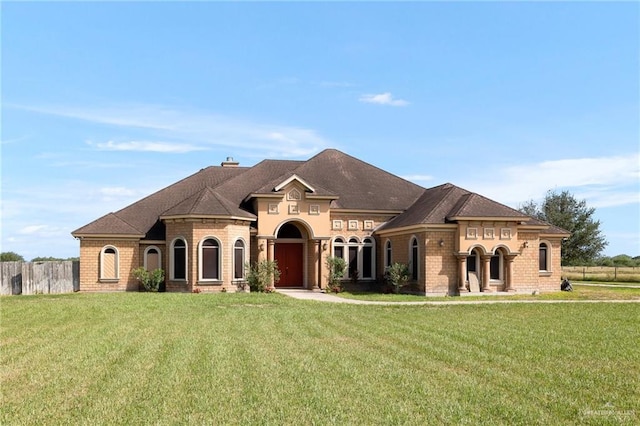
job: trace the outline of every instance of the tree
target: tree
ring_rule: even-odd
[[[600,229],[600,221],[593,218],[595,208],[588,208],[585,200],[578,201],[570,192],[565,190],[560,193],[549,190],[540,206],[533,201],[529,201],[520,207],[520,211],[530,216],[547,222],[568,231],[572,235],[562,244],[562,265],[572,266],[590,264],[600,257],[601,252],[608,244]]]
[[[14,252],[3,252],[1,253],[0,254],[0,261],[4,262],[17,261],[24,261],[24,257]]]

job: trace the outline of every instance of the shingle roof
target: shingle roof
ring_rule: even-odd
[[[208,216],[241,217],[250,220],[256,219],[249,201],[252,195],[273,193],[274,188],[296,175],[314,189],[314,195],[332,197],[331,208],[339,209],[397,211],[402,213],[386,224],[381,229],[395,228],[421,224],[446,223],[458,217],[471,217],[522,218],[524,222],[530,218],[518,211],[449,183],[428,189],[422,187],[334,149],[327,149],[306,161],[276,160],[265,160],[252,167],[208,167],[114,213],[110,213],[74,231],[73,236],[96,235],[146,235],[150,238],[164,232],[159,218],[173,216]]]
[[[331,208],[366,210],[393,210],[402,211],[408,208],[423,192],[424,188],[346,154],[334,149],[327,149],[305,162],[295,170],[296,174],[315,187],[322,188],[331,193],[339,195],[339,199],[332,202]]]
[[[164,212],[160,217],[179,216],[218,216],[244,218],[255,220],[257,217],[253,214],[241,209],[235,204],[225,198],[211,188],[211,187],[207,187],[187,198],[173,207]]]
[[[399,215],[384,225],[379,229],[387,229],[426,224],[442,224],[450,222],[456,218],[462,217],[469,218],[520,218],[525,221],[529,217],[516,210],[449,183],[448,183],[425,190],[418,200],[403,213]]]
[[[226,167],[212,166],[204,169],[140,200],[114,213],[110,213],[72,232],[72,235],[121,234],[114,226],[113,216],[129,224],[132,228],[130,234],[147,234],[156,223],[161,214],[201,190],[208,186],[213,188],[228,180],[245,172],[248,168],[240,167]]]

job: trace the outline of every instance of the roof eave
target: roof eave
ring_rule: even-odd
[[[81,239],[90,238],[100,239],[107,238],[130,239],[140,239],[145,237],[145,234],[120,234],[116,233],[112,234],[103,233],[99,234],[98,233],[94,234],[90,233],[78,233],[74,232],[70,234],[75,238]]]
[[[511,217],[509,216],[452,216],[450,217],[446,217],[446,220],[451,221],[515,221],[520,222],[524,221],[528,219],[528,217],[520,216],[516,217],[516,216]]]
[[[161,221],[162,220],[191,219],[216,219],[235,220],[250,221],[254,221],[258,218],[254,215],[248,216],[226,215],[213,215],[191,214],[182,214],[180,215],[166,215],[160,216]]]

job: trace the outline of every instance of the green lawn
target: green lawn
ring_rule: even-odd
[[[449,297],[416,295],[406,294],[386,294],[366,291],[354,292],[345,291],[336,295],[344,298],[373,301],[398,302],[451,301],[462,302],[466,301],[489,300],[602,300],[640,300],[640,288],[625,288],[624,282],[616,284],[612,287],[602,287],[587,285],[579,282],[571,283],[575,291],[569,292],[563,292],[559,291],[543,293],[537,295],[529,294],[503,294],[498,295],[489,293],[480,295],[474,295],[470,293],[460,297]]]
[[[448,306],[382,306],[334,304],[296,300],[277,294],[176,294],[114,293],[1,297],[1,424],[363,424],[528,424],[632,424],[640,421],[640,362],[639,339],[640,305],[633,303],[563,304],[519,304]]]

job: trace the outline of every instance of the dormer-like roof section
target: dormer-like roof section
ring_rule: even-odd
[[[181,217],[227,217],[236,219],[255,220],[256,216],[240,208],[235,204],[219,194],[210,187],[206,187],[197,193],[187,198],[163,213],[159,218],[163,219]]]
[[[130,235],[147,234],[155,224],[163,213],[185,199],[207,187],[215,187],[242,174],[248,169],[244,167],[224,167],[212,166],[202,170],[154,193],[112,214],[131,226]],[[108,214],[72,232],[73,236],[106,235],[112,235],[121,234],[122,226],[115,226],[113,221]]]
[[[137,229],[114,213],[110,213],[98,219],[75,231],[74,231],[73,235],[79,237],[91,235],[109,235],[132,236],[142,237],[145,233]]]
[[[407,210],[380,228],[382,230],[420,225],[453,223],[458,220],[478,220],[483,219],[527,221],[529,217],[516,210],[449,183],[423,190],[423,193],[414,204],[410,206]]]

